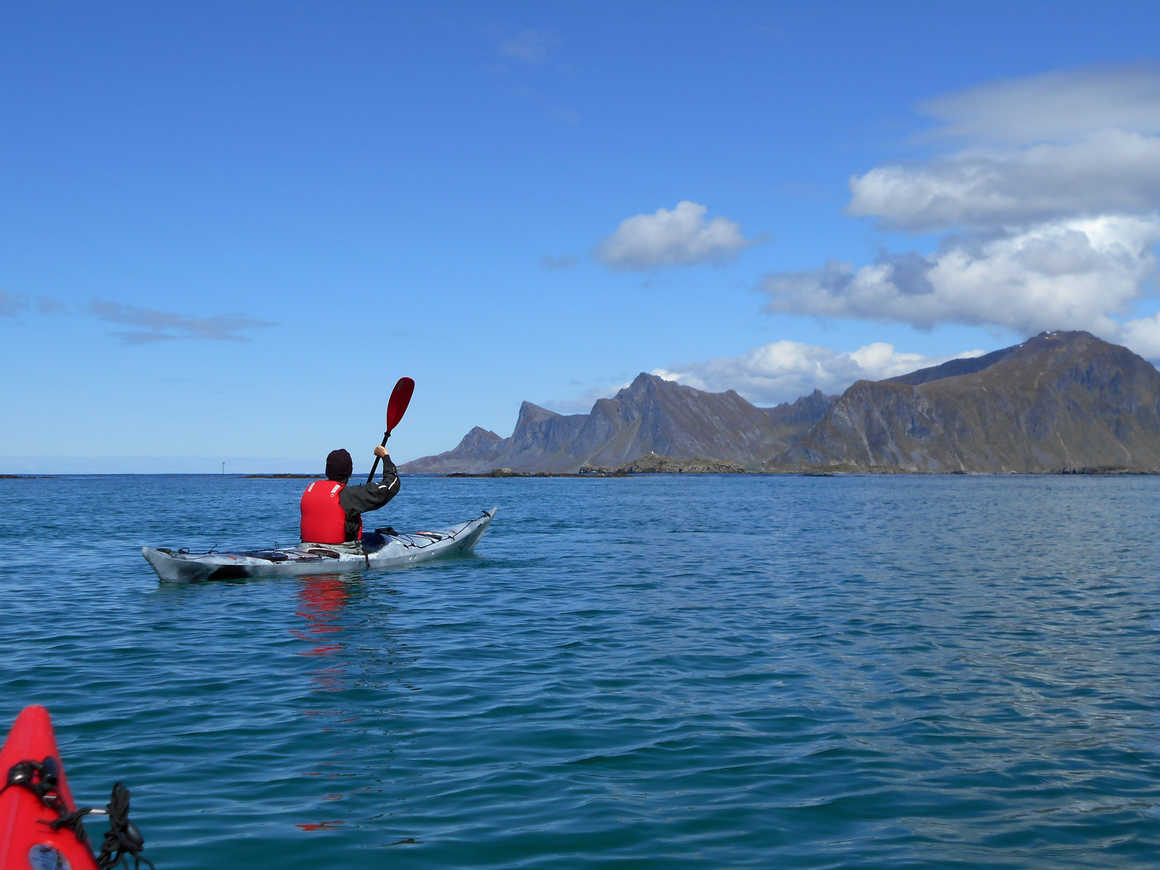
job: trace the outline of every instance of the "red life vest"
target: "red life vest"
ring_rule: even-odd
[[[346,540],[345,531],[346,513],[340,503],[340,494],[346,484],[328,480],[319,480],[311,483],[304,492],[300,500],[301,518],[300,530],[302,541],[318,543],[341,543]],[[357,537],[362,537],[361,517]]]

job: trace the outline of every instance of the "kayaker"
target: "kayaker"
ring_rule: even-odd
[[[347,485],[353,470],[352,458],[346,449],[335,450],[328,454],[325,468],[326,480],[313,481],[305,490],[300,501],[301,517],[301,538],[304,542],[337,544],[362,539],[362,513],[383,507],[399,492],[400,484],[397,469],[384,446],[375,445],[373,454],[383,460],[382,480],[364,485]]]

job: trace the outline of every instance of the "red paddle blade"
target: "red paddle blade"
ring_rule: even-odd
[[[409,377],[402,377],[397,382],[391,394],[388,404],[386,419],[386,428],[389,432],[400,422],[410,402],[414,389],[415,384],[413,379]]]

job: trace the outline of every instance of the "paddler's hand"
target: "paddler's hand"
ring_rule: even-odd
[[[376,445],[373,451],[373,455],[379,458],[385,459],[389,457],[389,452],[384,446],[380,445]]]

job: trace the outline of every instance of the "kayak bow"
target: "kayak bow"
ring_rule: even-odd
[[[52,824],[77,809],[69,789],[48,712],[43,707],[34,705],[25,708],[16,719],[0,754],[0,774],[4,775],[6,784],[0,792],[0,870],[97,870],[98,866],[83,828],[77,819],[75,829],[65,825],[54,831]]]

